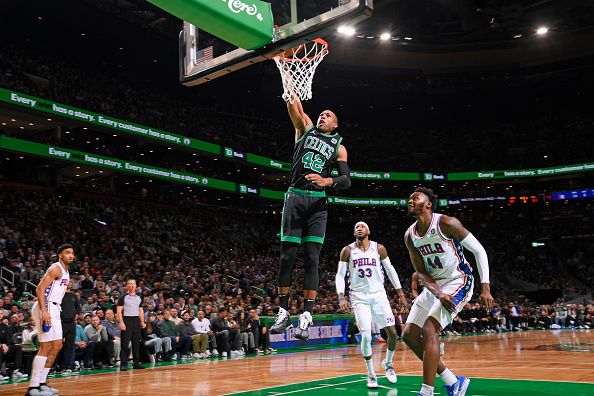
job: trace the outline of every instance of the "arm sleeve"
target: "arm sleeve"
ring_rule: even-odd
[[[474,234],[469,233],[464,240],[461,241],[462,246],[472,252],[476,260],[480,278],[481,278],[481,283],[490,283],[489,276],[489,272],[488,259],[487,254],[484,248],[481,244],[473,235]]]
[[[347,271],[347,262],[341,261],[339,261],[338,266],[337,272],[335,278],[336,289],[338,294],[342,293],[343,295],[345,292],[345,278]]]
[[[350,173],[350,169],[347,162],[343,161],[337,161],[338,172],[339,176],[332,179],[333,183],[332,187],[342,189],[348,189],[351,185]]]
[[[393,285],[397,290],[402,288],[398,275],[395,269],[391,263],[389,257],[387,257],[383,260],[381,260],[381,264],[382,264],[387,275]]]

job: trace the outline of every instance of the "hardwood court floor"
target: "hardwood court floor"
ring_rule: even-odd
[[[287,394],[331,396],[337,394],[383,396],[408,395],[420,388],[421,363],[404,344],[399,342],[394,360],[399,377],[398,384],[392,385],[381,377],[379,391],[367,391],[365,385],[365,368],[358,348],[351,346],[323,349],[312,347],[293,352],[231,360],[196,360],[191,363],[159,367],[138,371],[131,370],[123,373],[111,371],[100,374],[51,379],[51,384],[60,390],[60,395],[149,395],[153,394],[180,395],[278,395]],[[538,331],[484,335],[467,337],[449,337],[444,340],[446,347],[445,360],[452,372],[474,379],[468,395],[478,396],[505,395],[594,395],[594,331]],[[26,383],[0,386],[0,395],[22,395],[27,387]],[[385,354],[386,344],[375,344],[374,349],[375,368],[380,377],[382,372],[378,365]],[[513,380],[533,380],[538,381],[492,381],[499,378]],[[436,383],[436,392],[445,393],[438,389],[442,383],[439,379]]]

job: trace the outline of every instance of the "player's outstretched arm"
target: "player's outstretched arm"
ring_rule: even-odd
[[[350,306],[349,302],[345,298],[345,279],[347,271],[347,264],[350,257],[350,250],[347,245],[341,250],[338,266],[337,272],[335,277],[335,281],[336,289],[338,295],[340,307],[343,311],[350,312]]]
[[[397,273],[388,256],[386,248],[382,244],[378,244],[378,248],[380,255],[380,261],[390,281],[396,290],[399,296],[399,302],[401,306],[405,311],[408,306],[408,302],[404,293]]]
[[[488,258],[486,251],[482,245],[462,224],[457,218],[443,215],[440,220],[440,227],[447,237],[459,240],[462,246],[472,252],[476,260],[482,287],[481,293],[479,297],[479,302],[487,306],[488,311],[492,310],[494,300],[490,292],[490,284]]]
[[[426,289],[441,301],[444,308],[451,312],[455,312],[456,308],[455,301],[452,301],[452,297],[442,292],[434,280],[427,272],[425,268],[423,258],[413,244],[408,229],[404,236],[404,241],[414,268]]]
[[[313,124],[311,120],[308,115],[304,111],[302,105],[299,99],[297,99],[292,103],[287,101],[287,106],[288,112],[295,129],[295,141],[299,140],[303,135]]]
[[[56,279],[61,278],[62,274],[61,268],[57,265],[53,265],[43,277],[38,285],[36,289],[36,297],[37,295],[39,309],[42,314],[42,318],[46,325],[51,325],[51,317],[47,309],[46,299],[45,292],[52,282]]]

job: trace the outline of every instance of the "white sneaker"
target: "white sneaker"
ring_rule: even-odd
[[[219,354],[218,350],[215,349],[213,350],[211,355],[214,357],[220,356],[219,355]]]
[[[205,353],[205,357],[209,357],[211,356],[211,352],[207,349]]]
[[[28,374],[27,374],[20,372],[21,371],[17,369],[12,372],[12,377],[16,380],[23,380],[28,378],[29,377]]]
[[[378,389],[379,387],[378,380],[377,382],[377,377],[374,375],[368,375],[367,383],[367,387],[370,389]]]
[[[33,388],[35,389],[29,389],[25,394],[25,396],[50,396],[54,394],[47,392],[45,392],[38,388]]]
[[[226,352],[222,352],[221,356],[223,357],[227,357],[227,352],[225,351]]]
[[[299,323],[297,328],[294,334],[295,338],[305,341],[307,341],[309,337],[309,328],[313,323],[313,319],[311,315],[307,310],[299,316]]]
[[[44,384],[39,386],[39,389],[44,392],[55,395],[55,394],[59,394],[59,390],[48,385],[49,384]]]
[[[395,371],[393,367],[393,363],[392,362],[388,362],[386,357],[381,363],[381,366],[384,370],[386,374],[386,378],[387,378],[389,382],[393,384],[397,382],[397,376]]]
[[[270,328],[270,334],[281,334],[292,327],[290,320],[290,315],[288,311],[281,307],[279,308],[275,322]]]
[[[201,358],[201,354],[199,353],[195,353],[191,356],[194,358]]]

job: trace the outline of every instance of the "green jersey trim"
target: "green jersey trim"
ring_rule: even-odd
[[[298,195],[307,196],[322,197],[326,197],[326,192],[324,191],[310,190],[305,190],[294,187],[290,186],[292,187],[289,187],[287,192],[291,192],[296,194]]]
[[[324,243],[324,241],[325,237],[315,236],[306,236],[302,238],[302,243],[311,242],[322,244]]]
[[[340,137],[338,140],[337,144],[336,145],[336,150],[334,160],[336,162],[338,156],[339,148],[343,139],[343,137]]]
[[[311,125],[303,134],[295,143],[296,144],[300,142],[306,135],[314,129],[315,129],[315,125]]]
[[[291,242],[301,244],[302,240],[303,239],[298,237],[292,236],[281,236],[281,242]]]

